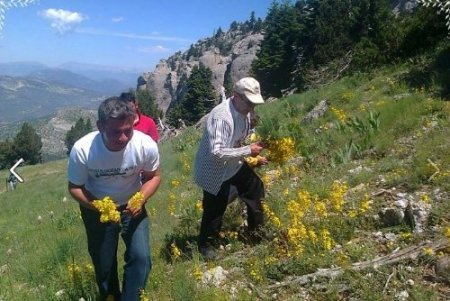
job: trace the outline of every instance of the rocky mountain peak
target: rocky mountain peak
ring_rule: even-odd
[[[179,100],[185,91],[186,80],[189,76],[194,66],[198,66],[201,62],[213,72],[213,85],[217,92],[218,97],[224,83],[225,77],[229,75],[233,83],[242,77],[248,76],[252,61],[256,58],[256,54],[264,35],[259,31],[252,31],[242,30],[242,26],[238,26],[226,32],[218,31],[213,37],[200,40],[183,53],[178,52],[166,59],[161,60],[157,65],[154,71],[145,73],[138,78],[138,89],[147,89],[155,98],[161,109],[166,112],[172,102]]]

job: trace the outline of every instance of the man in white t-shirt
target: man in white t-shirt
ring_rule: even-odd
[[[145,204],[156,191],[160,183],[161,178],[158,148],[155,142],[148,136],[132,129],[135,118],[135,113],[128,103],[116,97],[111,97],[102,102],[98,110],[97,131],[87,134],[76,142],[71,150],[68,166],[68,189],[73,198],[79,202],[82,217],[86,230],[89,253],[94,265],[97,284],[99,288],[99,300],[105,300],[112,297],[116,300],[123,300],[138,301],[140,290],[144,288],[152,265],[150,256],[149,235],[149,222],[145,208]],[[120,223],[111,222],[105,223],[100,222],[100,214],[91,202],[102,198],[109,196],[117,205],[120,212]],[[120,287],[117,266],[117,250],[120,233],[126,246],[122,293]],[[141,192],[144,197],[143,205],[137,208],[128,204],[129,201],[136,192]]]

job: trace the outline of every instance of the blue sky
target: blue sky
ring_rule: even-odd
[[[0,33],[0,62],[35,61],[54,67],[67,62],[75,62],[132,68],[136,68],[143,71],[152,71],[160,59],[166,58],[179,50],[184,51],[199,39],[211,36],[217,28],[228,29],[232,21],[246,21],[253,10],[257,17],[264,18],[273,0],[118,0],[0,0],[0,12],[4,18]],[[27,4],[22,7],[12,7],[12,3],[20,3]]]

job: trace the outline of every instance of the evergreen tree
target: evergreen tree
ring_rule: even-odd
[[[180,102],[173,108],[171,110],[168,117],[168,122],[172,125],[178,126],[178,119],[182,119],[188,126],[193,124],[210,111],[214,107],[216,98],[213,87],[211,82],[212,78],[212,71],[203,64],[201,62],[200,65],[193,68],[191,74],[186,83],[187,87],[186,93]]]
[[[262,91],[265,96],[269,95],[278,97],[282,95],[282,90],[290,87],[292,80],[292,74],[295,69],[298,53],[294,46],[299,33],[301,29],[295,7],[288,3],[281,3],[273,2],[270,8],[265,23],[265,35],[256,59],[252,62],[252,72],[260,82]]]
[[[155,99],[148,90],[141,90],[136,93],[136,98],[138,102],[140,111],[144,114],[153,118],[156,119],[159,117],[162,117],[163,112],[162,111],[159,107],[155,100]]]
[[[42,143],[40,136],[36,132],[36,131],[29,123],[25,122],[22,126],[21,129],[14,139],[14,151],[18,158],[23,158],[28,164],[36,164],[42,161],[41,155]]]
[[[357,2],[358,4],[353,10],[354,20],[352,31],[352,37],[355,43],[353,60],[352,63],[354,69],[361,70],[366,70],[387,62],[392,60],[401,42],[402,33],[401,32],[401,27],[394,15],[387,0],[362,0]]]
[[[91,122],[89,118],[86,118],[86,122],[81,116],[66,134],[65,139],[65,144],[67,148],[67,154],[69,154],[75,142],[82,137],[88,133],[92,131],[92,126]]]
[[[231,75],[230,66],[229,66],[226,71],[224,77],[224,81],[223,85],[225,89],[225,93],[226,97],[230,97],[233,93],[234,84],[232,81]]]
[[[15,154],[13,144],[14,143],[9,140],[4,140],[6,141],[0,141],[0,170],[2,169],[9,168],[11,167],[18,156]]]
[[[335,58],[343,56],[347,51],[351,49],[352,43],[351,31],[354,21],[352,11],[354,7],[351,0],[343,0],[339,1],[331,0],[314,0],[307,3],[311,5],[313,13],[313,26],[304,30],[308,30],[312,33],[308,35],[311,39],[306,56],[311,58],[311,62],[316,66],[329,62]]]

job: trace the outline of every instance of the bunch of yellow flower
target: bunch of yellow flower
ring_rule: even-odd
[[[304,217],[305,213],[304,207],[302,207],[299,203],[294,200],[290,200],[287,205],[287,210],[292,224],[295,225]]]
[[[331,111],[334,113],[341,123],[345,123],[347,119],[347,117],[344,111],[340,109],[335,107],[331,107]]]
[[[330,233],[327,229],[322,229],[320,232],[320,233],[322,244],[325,250],[331,250],[333,246],[333,240]]]
[[[179,248],[176,246],[175,242],[172,242],[171,247],[171,254],[175,259],[180,257],[181,256],[181,252]]]
[[[68,269],[69,273],[71,279],[75,281],[80,279],[81,277],[81,268],[77,265],[78,264],[72,263],[68,265]]]
[[[342,212],[344,203],[345,203],[344,196],[347,191],[347,186],[346,182],[342,182],[342,183],[336,180],[332,184],[330,196],[330,201],[333,209],[337,212]]]
[[[169,200],[167,209],[170,216],[174,216],[175,214],[176,208],[175,203],[176,199],[176,195],[173,193],[169,193]]]
[[[287,230],[289,241],[295,244],[299,244],[305,239],[308,237],[308,232],[305,226],[302,222],[296,222],[298,223],[294,227],[294,225]]]
[[[262,202],[262,206],[264,214],[266,215],[268,219],[275,227],[279,228],[281,225],[281,221],[269,207],[265,202]]]
[[[201,200],[197,200],[196,204],[195,205],[196,211],[200,213],[203,211],[203,207],[202,202]]]
[[[132,196],[131,200],[128,203],[130,207],[134,209],[140,209],[144,201],[144,194],[141,192],[137,192]]]
[[[259,155],[258,155],[254,157],[251,156],[245,157],[245,160],[250,167],[252,167],[252,168],[257,166],[260,159],[261,158],[263,158]]]
[[[325,202],[321,201],[319,201],[314,204],[314,209],[317,216],[318,217],[327,217],[328,215],[328,214]]]
[[[361,200],[359,209],[359,213],[366,213],[370,208],[370,202],[369,195],[367,194],[365,194],[363,199]]]
[[[307,211],[308,213],[310,206],[311,208],[312,199],[311,194],[306,190],[300,190],[297,194],[297,202],[300,207],[298,209],[306,213]]]
[[[450,241],[450,227],[446,227],[446,229],[444,230],[444,234]]]
[[[172,179],[174,180],[170,180],[172,181],[170,182],[172,187],[176,188],[177,187],[180,185],[180,181],[176,179]]]
[[[203,272],[202,272],[200,267],[199,266],[195,266],[193,270],[192,271],[192,277],[193,275],[196,280],[201,280],[203,275]]]
[[[285,163],[289,159],[294,156],[295,152],[295,143],[293,139],[289,137],[285,138],[279,139],[272,139],[268,140],[267,155],[268,160],[272,162],[280,164]]]
[[[317,234],[316,234],[314,230],[310,229],[312,230],[308,230],[308,237],[310,241],[314,244],[316,244],[318,240]]]
[[[100,222],[105,223],[109,222],[113,222],[118,223],[120,220],[120,214],[115,203],[114,202],[109,196],[105,196],[102,200],[94,200],[92,203],[95,208],[100,212]]]
[[[149,296],[148,298],[147,294],[144,289],[141,289],[140,292],[139,301],[150,301]]]

